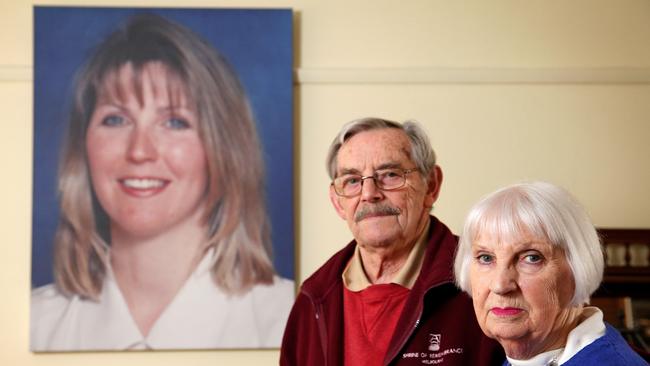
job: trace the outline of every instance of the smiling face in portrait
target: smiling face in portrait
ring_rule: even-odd
[[[573,276],[564,252],[561,248],[551,245],[547,240],[536,238],[526,232],[517,238],[507,239],[490,235],[480,235],[472,244],[472,261],[470,265],[470,287],[477,319],[484,333],[500,342],[509,356],[518,359],[526,359],[539,353],[564,346],[567,334],[574,326],[576,309],[570,305],[574,290]]]
[[[187,97],[182,82],[161,63],[151,62],[144,65],[138,77],[129,63],[105,77],[103,89],[99,91],[98,99],[87,129],[86,146],[92,185],[101,206],[110,218],[111,233],[143,238],[156,236],[181,225],[197,225],[203,220],[204,210],[202,199],[205,195],[208,178],[206,156],[200,135],[196,108]]]
[[[416,170],[406,175],[406,183],[403,187],[389,191],[380,190],[373,179],[364,179],[360,195],[353,197],[341,197],[336,195],[334,188],[330,188],[330,198],[340,217],[346,220],[356,240],[361,246],[382,247],[414,241],[428,220],[428,214],[437,197],[441,175],[437,166],[427,186],[420,172]],[[337,178],[351,173],[371,177],[378,169],[397,168],[405,170],[418,168],[410,157],[411,147],[410,142],[405,133],[398,129],[385,128],[360,132],[348,139],[339,150],[337,157]]]

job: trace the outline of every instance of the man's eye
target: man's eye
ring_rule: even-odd
[[[349,177],[344,180],[344,185],[346,186],[355,185],[359,184],[361,180],[360,177]]]
[[[102,119],[101,124],[105,126],[111,127],[123,125],[125,123],[125,119],[121,116],[117,115],[109,115]]]
[[[166,121],[166,126],[172,129],[185,129],[190,128],[190,124],[185,120],[180,118],[171,118]]]
[[[380,179],[400,177],[401,175],[399,171],[397,170],[381,170],[376,172],[377,177]]]

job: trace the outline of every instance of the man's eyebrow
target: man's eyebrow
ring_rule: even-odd
[[[394,169],[396,168],[403,169],[403,165],[401,163],[395,162],[386,162],[388,163],[384,163],[378,166],[376,170],[389,169]]]
[[[402,164],[398,162],[388,162],[386,163],[380,164],[375,170],[375,171],[379,170],[390,169],[396,169],[394,168],[404,169]],[[362,175],[360,171],[354,168],[342,168],[338,175]]]
[[[351,168],[343,168],[339,173],[338,175],[349,175],[347,174],[356,175],[361,175],[359,171],[357,169]]]

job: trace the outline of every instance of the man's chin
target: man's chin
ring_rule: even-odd
[[[391,247],[394,243],[394,240],[390,240],[370,239],[364,239],[363,242],[357,240],[357,245],[358,243],[361,248],[368,249],[374,249],[387,248]]]
[[[360,245],[367,247],[372,247],[376,248],[387,247],[395,244],[399,237],[399,236],[394,233],[390,232],[386,232],[386,230],[379,232],[368,232],[368,230],[361,230],[355,237]]]

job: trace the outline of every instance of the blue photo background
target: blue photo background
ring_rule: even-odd
[[[263,148],[266,166],[266,192],[268,213],[271,219],[274,263],[279,274],[286,278],[294,279],[293,137],[292,38],[292,13],[290,9],[187,9],[119,8],[34,7],[34,133],[32,251],[32,286],[36,287],[53,282],[52,266],[54,233],[58,222],[59,208],[57,197],[57,170],[60,147],[66,129],[75,73],[99,43],[133,14],[145,12],[158,14],[189,28],[209,42],[231,63],[243,84],[252,106]]]

